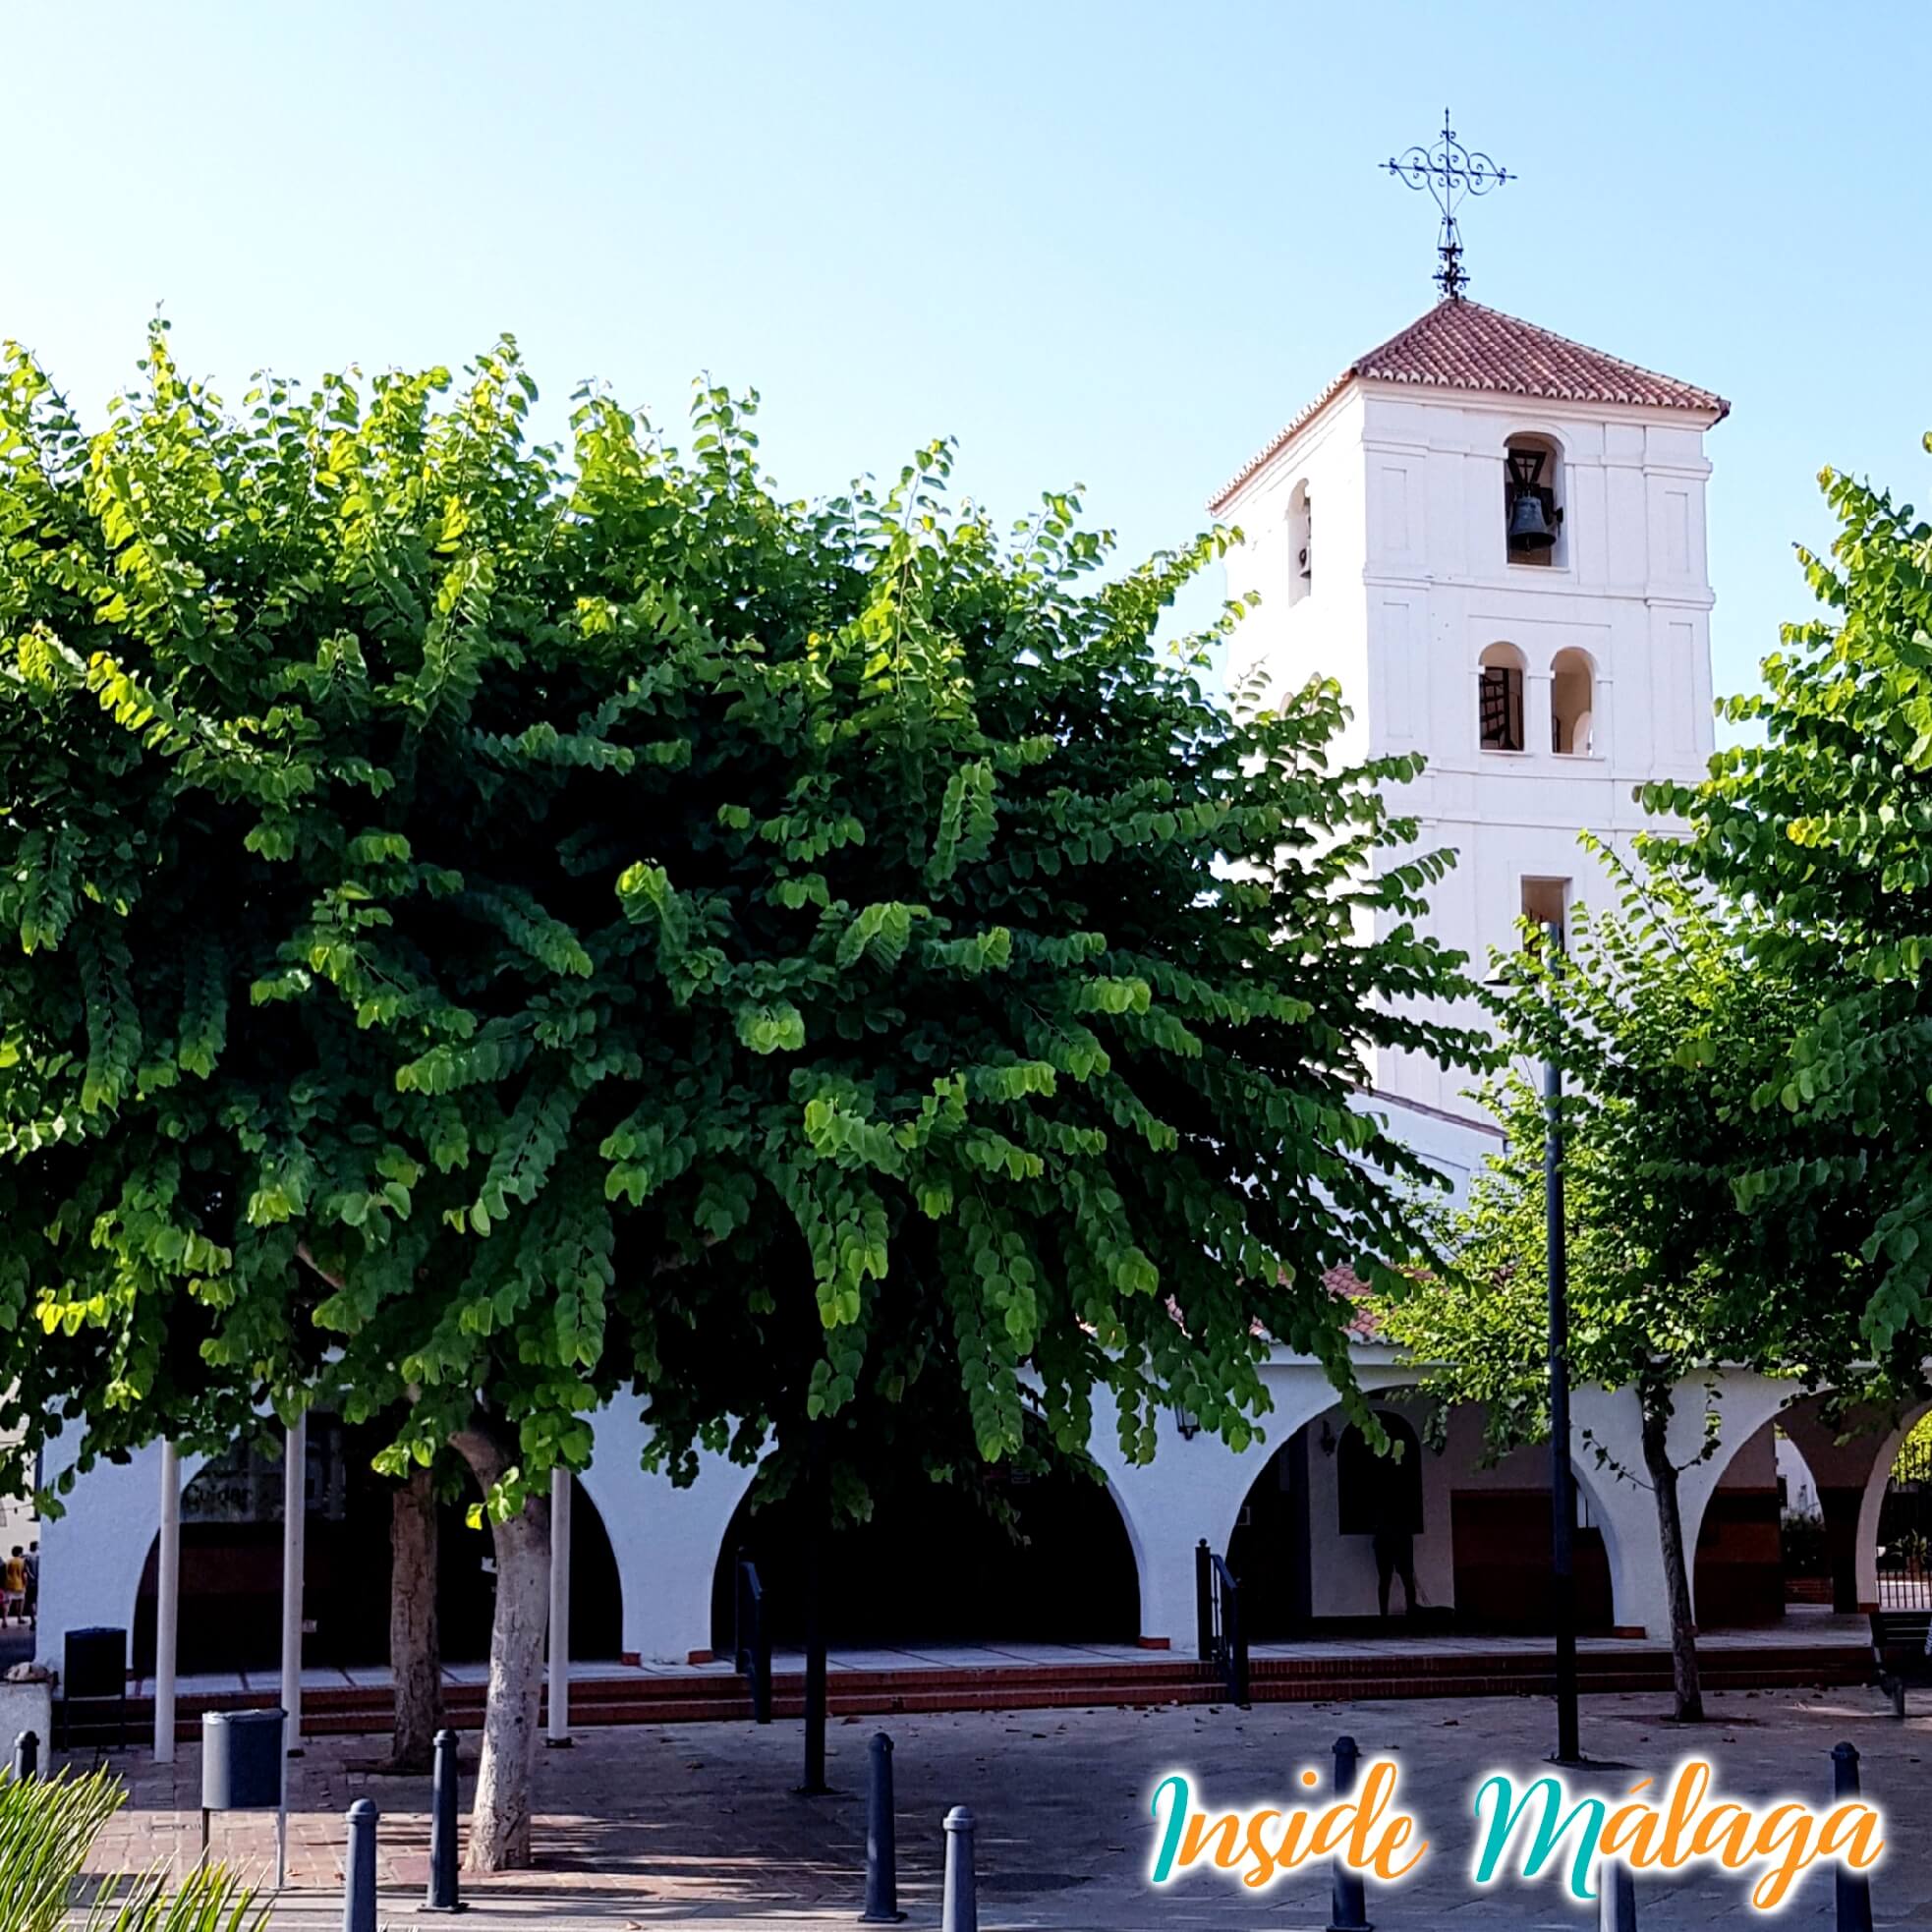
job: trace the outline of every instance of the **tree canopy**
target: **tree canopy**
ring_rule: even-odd
[[[268,1405],[400,1417],[393,1473],[452,1443],[471,1457],[501,1532],[540,1506],[543,1473],[590,1456],[589,1412],[621,1391],[644,1404],[656,1456],[683,1475],[702,1445],[795,1455],[802,1424],[847,1425],[832,1447],[860,1472],[889,1424],[974,1462],[1024,1454],[1031,1407],[1065,1453],[1085,1453],[1096,1386],[1113,1391],[1128,1452],[1152,1454],[1156,1404],[1174,1398],[1237,1443],[1267,1403],[1258,1369],[1274,1335],[1349,1373],[1325,1270],[1409,1251],[1418,1165],[1350,1102],[1375,1045],[1473,1058],[1478,1046],[1407,1004],[1455,988],[1455,961],[1413,928],[1441,857],[1390,859],[1416,831],[1386,800],[1415,760],[1335,768],[1339,694],[1325,682],[1237,719],[1202,690],[1207,638],[1158,650],[1161,618],[1221,535],[1108,575],[1109,542],[1058,492],[1010,533],[947,492],[950,447],[936,442],[895,478],[814,505],[781,498],[759,470],[750,398],[701,385],[685,450],[599,389],[576,396],[567,453],[525,433],[535,387],[507,340],[468,370],[260,381],[235,412],[180,371],[158,328],[139,386],[89,434],[29,355],[9,349],[0,376],[0,922],[20,939],[0,966],[0,1323],[27,1456],[66,1421],[85,1424],[86,1458],[154,1437],[223,1441]]]
[[[1840,527],[1828,555],[1798,552],[1819,613],[1785,630],[1782,650],[1765,660],[1763,691],[1730,701],[1726,713],[1754,738],[1720,755],[1700,787],[1655,787],[1648,802],[1690,818],[1691,838],[1666,858],[1726,901],[1754,909],[1749,954],[1756,969],[1806,989],[1816,1005],[1780,1038],[1781,1056],[1752,1097],[1760,1113],[1785,1115],[1820,1143],[1805,1156],[1714,1161],[1712,1174],[1752,1222],[1853,1229],[1856,1296],[1868,1343],[1879,1355],[1915,1361],[1932,1319],[1932,527],[1875,485],[1827,470],[1820,481]]]

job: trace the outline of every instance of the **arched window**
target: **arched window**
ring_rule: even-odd
[[[1579,649],[1569,648],[1558,652],[1552,661],[1551,701],[1552,705],[1551,747],[1555,753],[1567,756],[1589,756],[1594,754],[1595,725],[1594,712],[1594,666],[1588,654]]]
[[[1378,1455],[1357,1427],[1351,1424],[1342,1434],[1337,1450],[1336,1480],[1339,1534],[1370,1535],[1392,1532],[1419,1535],[1425,1528],[1420,1443],[1413,1428],[1398,1414],[1380,1410],[1376,1413],[1393,1448],[1399,1448],[1400,1455]]]
[[[1525,433],[1510,436],[1506,443],[1504,517],[1506,559],[1511,565],[1561,568],[1565,562],[1563,467],[1561,447],[1548,436]]]
[[[1524,751],[1524,663],[1521,653],[1510,644],[1493,643],[1481,654],[1478,685],[1479,740],[1482,750],[1515,752]]]
[[[1289,601],[1292,605],[1312,591],[1312,498],[1308,483],[1303,480],[1291,492],[1288,511]]]

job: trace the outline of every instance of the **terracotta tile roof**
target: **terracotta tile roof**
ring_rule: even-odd
[[[1349,365],[1211,500],[1210,511],[1219,515],[1233,494],[1342,388],[1357,378],[1469,391],[1511,394],[1544,399],[1711,413],[1719,421],[1728,413],[1729,403],[1716,394],[1633,365],[1475,302],[1445,299],[1400,332]]]
[[[1372,1290],[1349,1266],[1339,1265],[1327,1271],[1323,1278],[1324,1286],[1335,1297],[1351,1301],[1354,1306],[1344,1325],[1351,1339],[1366,1341],[1378,1339],[1382,1324],[1379,1314],[1368,1299]]]

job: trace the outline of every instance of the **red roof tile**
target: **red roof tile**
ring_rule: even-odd
[[[1211,500],[1210,509],[1218,515],[1240,486],[1259,470],[1335,394],[1356,378],[1564,401],[1694,411],[1722,420],[1730,405],[1720,396],[1600,352],[1528,322],[1469,301],[1445,299],[1400,332],[1349,365]]]
[[[1369,1341],[1377,1339],[1382,1326],[1379,1312],[1369,1299],[1372,1291],[1351,1267],[1344,1264],[1329,1269],[1323,1277],[1324,1285],[1332,1295],[1354,1303],[1344,1326],[1351,1339]]]

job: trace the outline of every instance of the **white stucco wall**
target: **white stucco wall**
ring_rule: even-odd
[[[1603,899],[1603,879],[1575,842],[1586,827],[1624,852],[1646,820],[1631,793],[1646,780],[1701,777],[1713,745],[1703,418],[1679,411],[1579,405],[1356,380],[1321,411],[1236,492],[1225,513],[1245,536],[1228,562],[1229,591],[1259,588],[1265,600],[1238,635],[1229,665],[1266,664],[1274,692],[1321,670],[1338,677],[1357,720],[1343,749],[1349,756],[1423,752],[1429,765],[1399,802],[1421,820],[1421,847],[1454,851],[1457,866],[1433,891],[1429,928],[1486,971],[1491,948],[1511,943],[1525,878],[1571,881],[1571,898]],[[1561,450],[1560,496],[1565,510],[1558,566],[1511,563],[1505,540],[1505,443],[1530,432]],[[1524,750],[1485,752],[1479,743],[1477,678],[1485,647],[1512,644],[1525,660]],[[1552,660],[1563,650],[1586,652],[1594,667],[1594,747],[1588,755],[1555,752],[1550,731]],[[1377,1088],[1455,1112],[1464,1077],[1411,1055],[1386,1054],[1373,1075]],[[1291,597],[1288,508],[1304,481],[1318,501],[1315,571],[1307,596]]]

